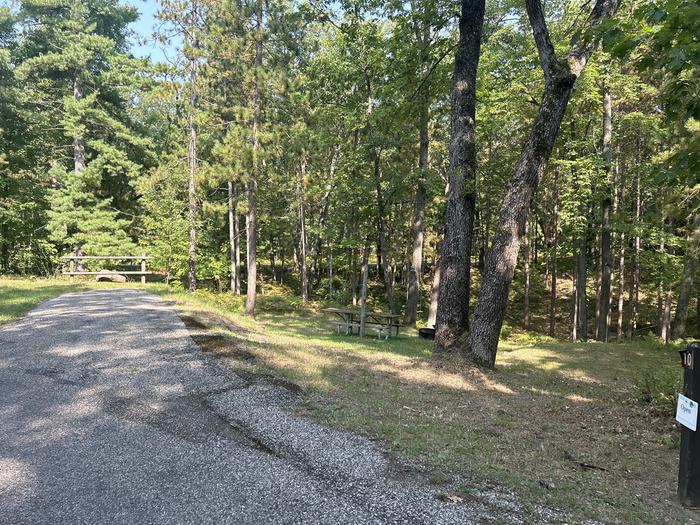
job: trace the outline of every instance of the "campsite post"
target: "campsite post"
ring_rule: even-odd
[[[697,430],[698,402],[700,398],[700,367],[695,370],[694,363],[696,358],[700,359],[700,342],[694,342],[687,345],[684,350],[679,351],[684,372],[683,394],[679,395],[676,418],[682,424],[678,485],[678,496],[682,505],[688,507],[700,507],[700,434]]]

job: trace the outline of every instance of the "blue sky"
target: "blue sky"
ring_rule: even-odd
[[[135,6],[139,11],[141,15],[139,19],[131,25],[132,28],[140,38],[146,37],[150,40],[147,44],[135,43],[133,50],[134,54],[138,57],[146,57],[150,56],[153,61],[163,62],[167,61],[168,56],[171,60],[174,59],[175,49],[179,44],[179,42],[172,42],[168,45],[164,45],[151,39],[153,32],[158,22],[154,17],[160,6],[158,0],[126,0],[126,3]]]

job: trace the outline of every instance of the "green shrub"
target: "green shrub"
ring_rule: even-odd
[[[641,403],[649,404],[651,409],[664,415],[671,416],[675,415],[676,394],[682,390],[682,374],[680,368],[676,367],[662,367],[658,368],[645,370],[635,378],[635,389],[637,393],[637,398]]]

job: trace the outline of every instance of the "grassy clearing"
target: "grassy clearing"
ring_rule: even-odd
[[[39,303],[67,292],[88,289],[84,283],[72,283],[68,280],[22,279],[0,277],[0,323],[4,323],[15,319],[27,313]]]
[[[416,337],[415,331],[404,330],[401,337],[388,342],[334,335],[326,318],[312,309],[300,309],[294,300],[278,293],[261,297],[261,314],[253,321],[241,315],[241,300],[225,294],[200,293],[194,296],[151,284],[148,289],[176,302],[179,308],[228,338],[233,344],[212,349],[222,356],[253,355],[255,360],[227,359],[226,363],[248,372],[272,373],[289,378],[304,387],[308,414],[328,424],[357,431],[383,441],[392,453],[415,460],[428,467],[437,485],[458,476],[467,480],[462,489],[469,494],[473,487],[498,486],[514,492],[527,510],[541,504],[570,512],[575,523],[590,519],[619,524],[698,523],[698,515],[677,505],[675,497],[679,433],[669,413],[681,374],[675,347],[662,347],[652,341],[608,345],[565,343],[516,334],[502,343],[496,372],[439,368],[429,360],[431,344]]]

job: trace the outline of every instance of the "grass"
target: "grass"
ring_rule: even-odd
[[[681,374],[675,347],[663,347],[650,340],[623,344],[571,343],[517,334],[501,343],[496,371],[464,370],[448,365],[439,366],[430,360],[431,345],[409,330],[389,342],[335,335],[325,317],[312,308],[304,309],[282,293],[260,297],[260,314],[252,321],[241,314],[241,300],[226,294],[200,293],[194,296],[161,286],[149,285],[149,289],[177,303],[177,307],[233,341],[214,350],[223,357],[234,357],[244,349],[254,360],[226,359],[226,363],[248,372],[271,373],[293,380],[304,388],[306,413],[328,424],[356,431],[383,441],[391,453],[427,467],[433,482],[439,485],[458,478],[466,495],[478,487],[495,486],[514,493],[527,511],[541,505],[569,512],[574,523],[592,519],[618,524],[698,523],[698,514],[680,507],[675,498],[679,432],[671,416],[673,399]],[[31,294],[31,300],[61,292],[54,281],[32,282],[0,280],[0,315],[5,315],[4,298]]]
[[[0,277],[0,324],[16,319],[31,310],[38,303],[67,292],[88,289],[84,283],[72,283],[66,280],[24,279],[19,279],[4,277]]]

